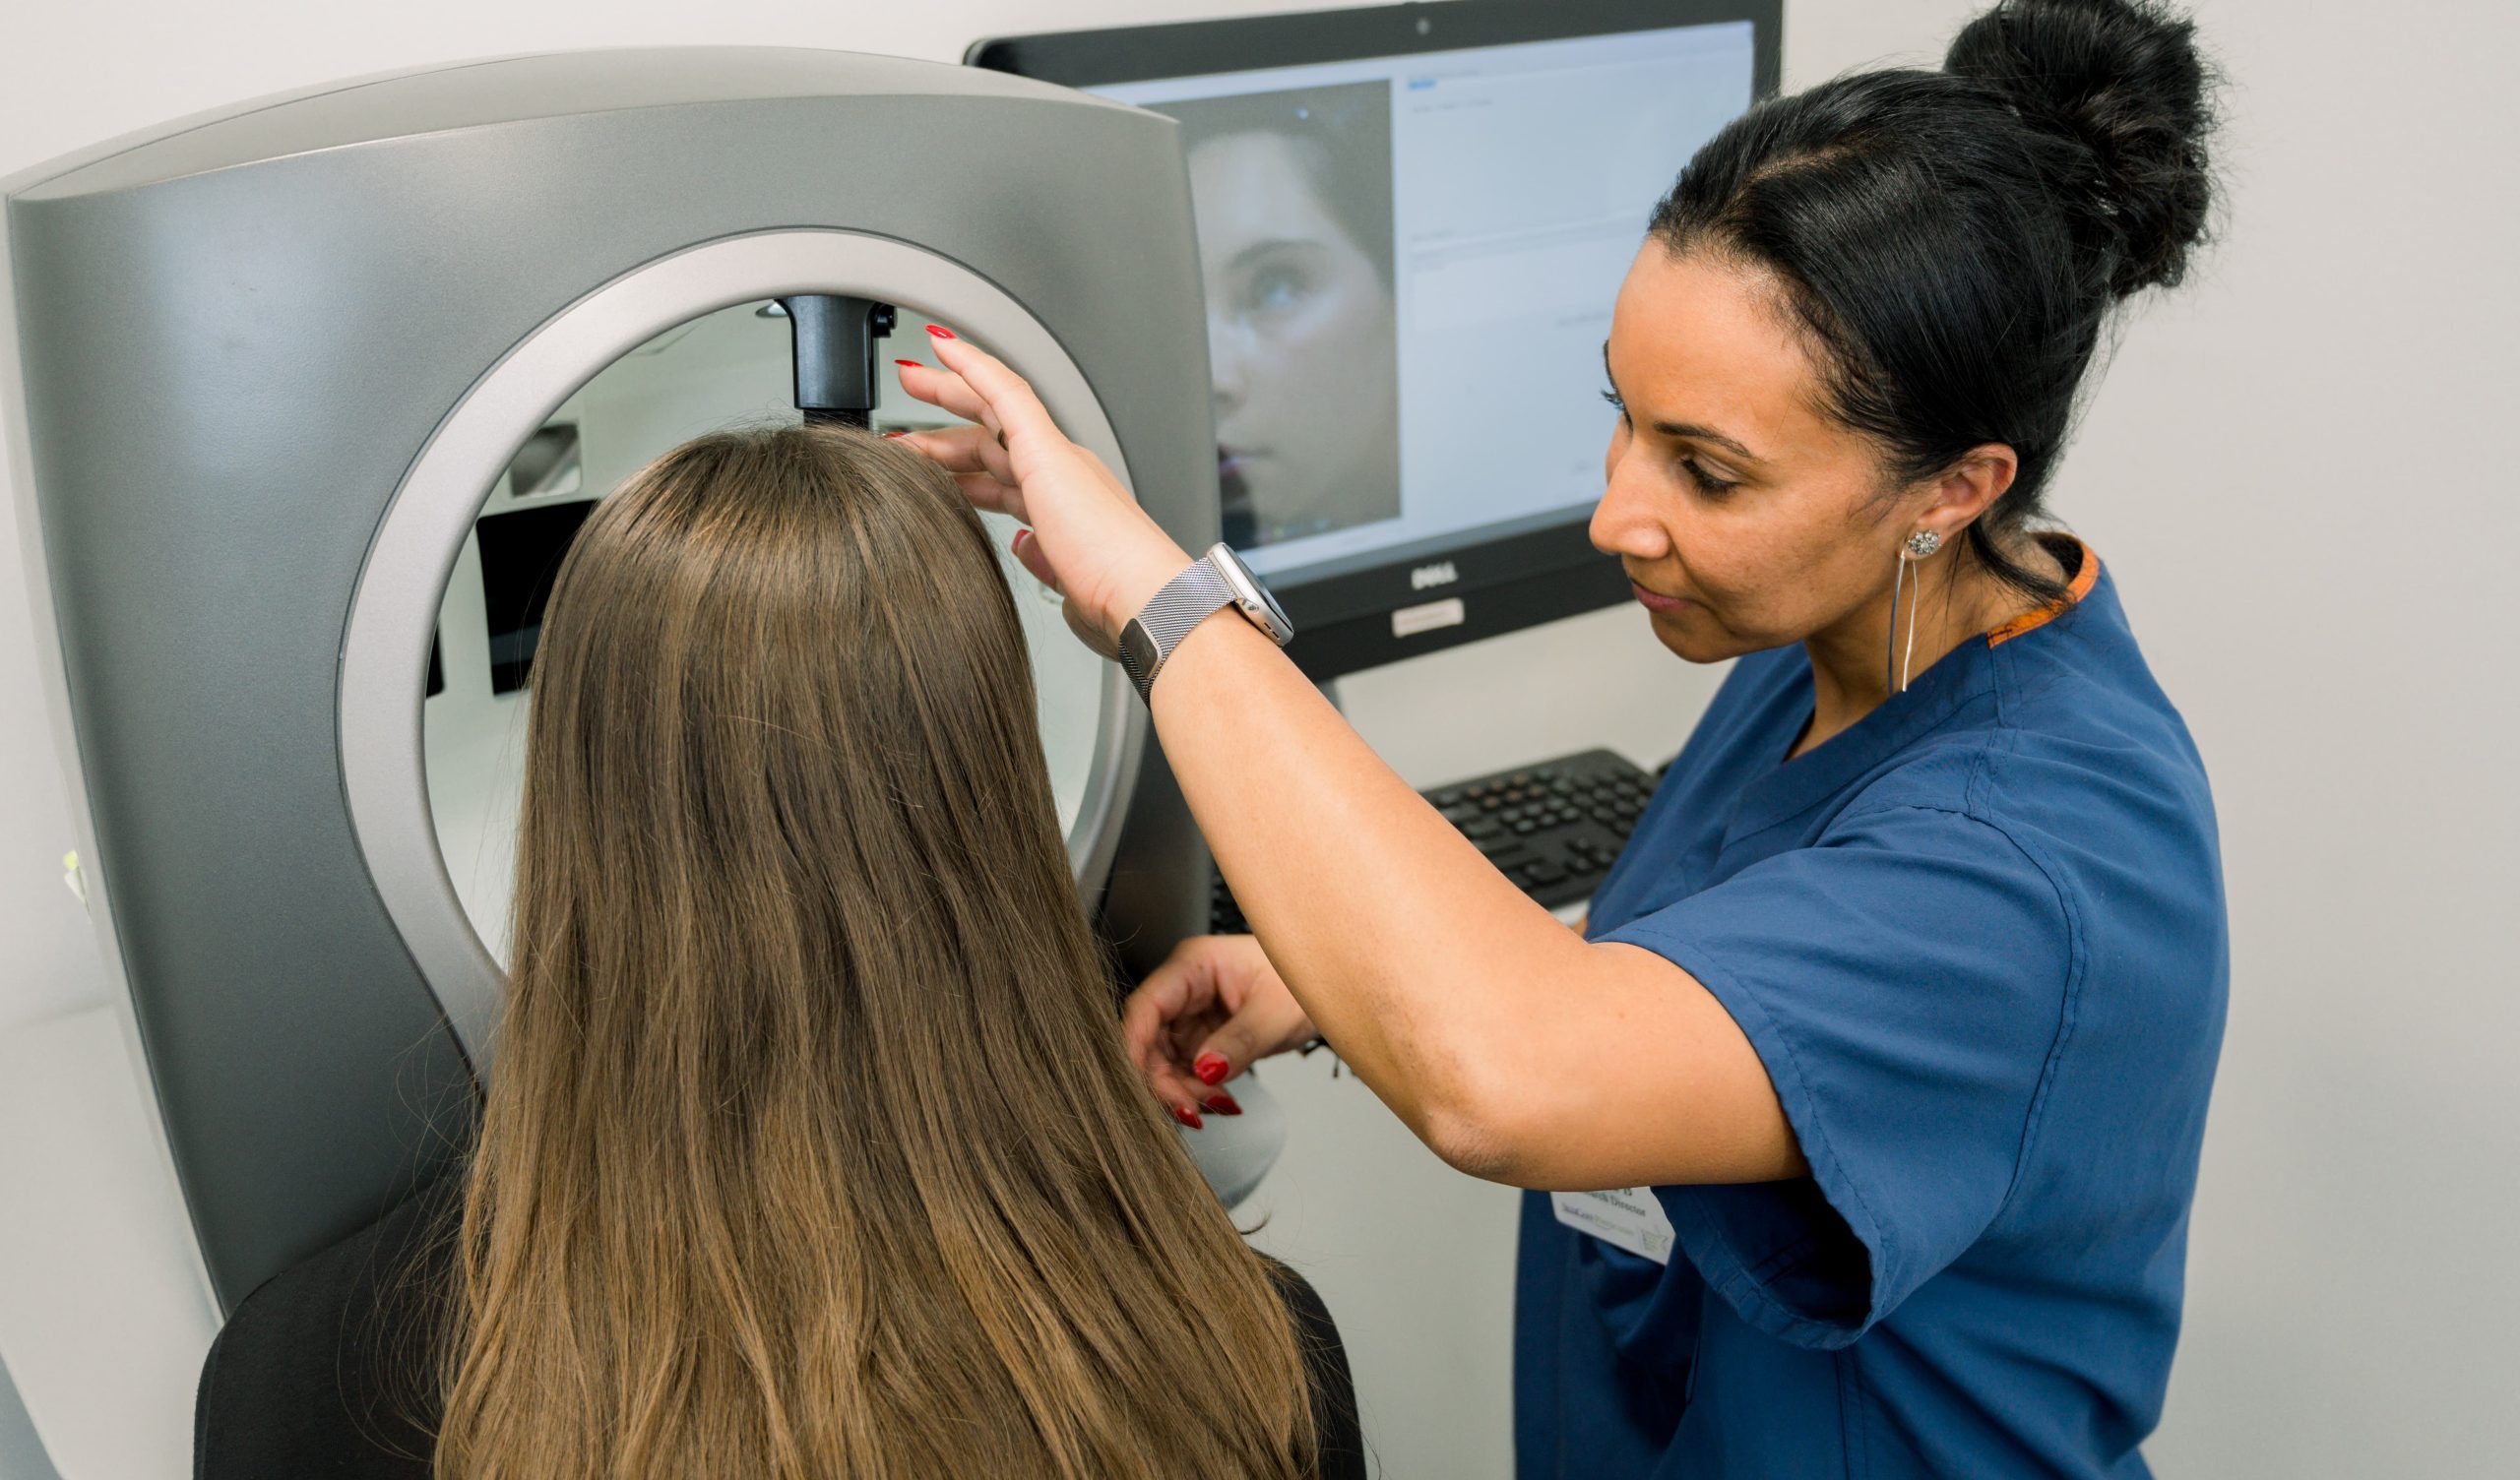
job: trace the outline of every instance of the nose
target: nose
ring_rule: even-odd
[[[1213,405],[1214,414],[1221,420],[1242,403],[1245,394],[1245,372],[1248,347],[1244,340],[1244,334],[1231,318],[1211,314],[1209,321]]]
[[[1615,431],[1606,461],[1606,485],[1589,523],[1588,534],[1592,544],[1602,552],[1639,562],[1656,562],[1670,555],[1673,546],[1655,501],[1651,475],[1635,455],[1634,438]]]

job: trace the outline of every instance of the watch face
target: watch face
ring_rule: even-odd
[[[1293,634],[1292,624],[1274,597],[1249,571],[1229,545],[1220,542],[1208,552],[1210,563],[1219,571],[1234,593],[1237,605],[1281,647],[1290,642]]]
[[[1254,590],[1260,604],[1268,614],[1268,626],[1282,646],[1292,637],[1292,622],[1267,588],[1255,583]]]

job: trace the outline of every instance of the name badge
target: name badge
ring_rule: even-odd
[[[1634,1188],[1600,1192],[1551,1193],[1551,1201],[1558,1222],[1659,1264],[1668,1264],[1676,1235],[1658,1201],[1648,1189]]]

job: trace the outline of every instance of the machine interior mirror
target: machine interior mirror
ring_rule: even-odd
[[[482,500],[442,593],[421,720],[426,788],[437,842],[455,891],[485,951],[504,968],[533,659],[553,574],[596,503],[648,462],[689,438],[730,426],[796,422],[789,319],[770,304],[744,303],[707,314],[660,334],[593,376],[524,442]],[[1002,516],[984,515],[1025,626],[1035,675],[1040,727],[1063,832],[1075,839],[1092,772],[1102,712],[1103,665],[1074,640],[1061,619],[1055,597],[1017,565],[1008,549],[1015,525]],[[881,428],[936,423],[940,413],[906,397],[886,368],[876,419]]]

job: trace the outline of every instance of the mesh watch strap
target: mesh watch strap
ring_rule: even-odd
[[[1120,659],[1143,700],[1149,702],[1153,680],[1171,651],[1195,625],[1233,601],[1232,587],[1206,558],[1198,559],[1160,590],[1124,629],[1119,645]]]

